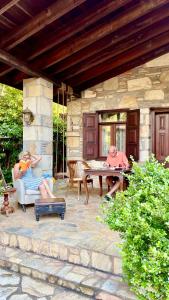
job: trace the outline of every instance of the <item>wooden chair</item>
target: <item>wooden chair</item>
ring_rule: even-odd
[[[73,187],[75,183],[78,185],[78,201],[80,196],[81,190],[81,186],[83,182],[83,178],[84,168],[89,169],[90,167],[85,161],[79,160],[68,160],[67,163],[69,174],[69,182],[71,187]],[[87,183],[91,183],[93,188],[93,179],[91,178],[87,178]]]

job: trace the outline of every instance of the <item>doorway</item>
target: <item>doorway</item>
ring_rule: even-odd
[[[152,137],[153,143],[152,148],[153,152],[155,155],[156,159],[160,162],[164,162],[165,159],[168,155],[169,157],[169,109],[157,109],[153,111],[153,123],[152,121],[153,128],[153,132]]]

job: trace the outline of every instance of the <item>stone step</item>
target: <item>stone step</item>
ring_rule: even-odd
[[[28,276],[17,273],[13,271],[6,270],[0,267],[0,299],[3,300],[8,300],[6,299],[15,300],[52,300],[88,300],[93,298],[83,295],[69,289],[60,286],[56,286],[45,282],[41,280],[32,278]]]
[[[31,252],[54,258],[78,265],[95,269],[96,270],[103,271],[115,275],[122,276],[121,259],[118,248],[114,242],[106,248],[106,238],[99,240],[99,235],[95,237],[86,238],[85,234],[81,233],[75,239],[61,236],[57,236],[53,237],[53,235],[49,236],[49,232],[50,231],[46,232],[44,226],[42,232],[38,231],[38,229],[33,231],[29,228],[13,227],[8,227],[0,230],[0,245],[4,246],[3,245],[11,247],[18,248],[22,250]],[[64,228],[59,228],[60,232],[63,234],[66,226],[68,226],[67,224],[63,224]],[[73,224],[69,224],[69,226]],[[71,230],[70,235],[71,237]]]
[[[47,257],[23,251],[19,249],[2,246],[0,246],[0,267],[3,268],[20,273],[20,274],[44,281],[49,284],[61,286],[81,293],[82,294],[92,297],[92,299],[106,299],[105,295],[109,295],[107,299],[112,300],[134,300],[137,298],[129,290],[126,284],[122,282],[122,278],[120,276],[116,276],[103,272],[94,270],[84,267],[79,266],[52,258]]]

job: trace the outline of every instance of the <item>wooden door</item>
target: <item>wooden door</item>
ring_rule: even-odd
[[[84,113],[83,116],[83,158],[87,160],[94,159],[98,157],[98,115],[95,113]]]
[[[158,161],[163,162],[165,159],[169,154],[169,113],[159,113],[155,114],[155,155]]]
[[[136,161],[140,160],[139,159],[139,131],[140,115],[140,111],[138,110],[132,110],[127,113],[127,122],[126,141],[126,154],[129,159],[131,154]]]

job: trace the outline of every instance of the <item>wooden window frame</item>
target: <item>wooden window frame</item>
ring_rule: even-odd
[[[100,149],[101,145],[100,136],[100,125],[104,125],[111,126],[110,129],[111,133],[112,131],[112,129],[113,125],[117,125],[118,123],[118,125],[123,124],[127,125],[127,119],[126,121],[112,122],[99,122],[99,115],[105,113],[117,113],[119,112],[126,113],[130,110],[128,109],[118,109],[116,110],[102,110],[96,111],[96,113],[98,116],[98,156],[97,160],[101,160],[101,161],[106,159],[106,156],[100,156]]]
[[[140,119],[140,109],[132,109],[132,110],[123,108],[125,109],[102,110],[98,111],[94,113],[83,113],[83,158],[86,160],[105,160],[105,157],[100,157],[99,154],[100,143],[99,138],[99,125],[101,124],[106,125],[119,124],[126,124],[126,156],[129,158],[131,154],[136,161],[140,160],[139,159],[139,141]],[[106,113],[110,113],[127,112],[127,121],[111,122],[99,122],[99,114]]]

